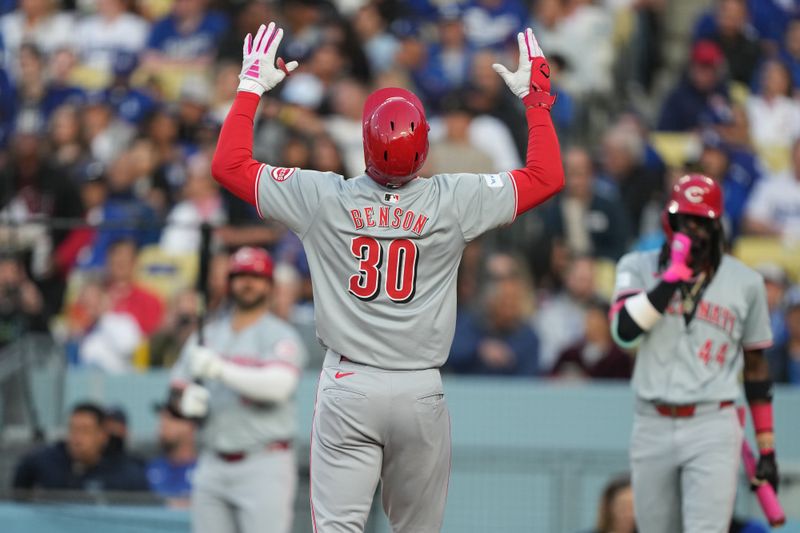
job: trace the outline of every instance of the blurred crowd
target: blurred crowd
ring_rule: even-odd
[[[607,314],[614,262],[627,251],[661,246],[661,210],[674,179],[695,170],[720,181],[725,193],[725,228],[730,249],[753,260],[768,285],[776,344],[770,356],[775,379],[800,385],[800,294],[796,287],[800,233],[800,3],[790,0],[407,0],[0,0],[0,348],[27,332],[47,333],[64,346],[69,363],[119,372],[171,366],[196,323],[201,297],[195,288],[203,224],[212,226],[207,311],[212,314],[227,306],[226,255],[244,244],[266,248],[276,259],[274,313],[296,325],[310,345],[314,346],[313,305],[308,267],[299,239],[216,185],[209,168],[219,129],[236,93],[243,36],[274,19],[286,30],[281,57],[301,62],[298,71],[263,99],[256,124],[254,157],[275,165],[333,171],[349,178],[364,173],[360,118],[365,98],[375,87],[406,86],[420,96],[431,118],[431,152],[421,175],[460,171],[496,173],[522,166],[527,136],[523,108],[490,65],[516,63],[516,33],[530,24],[550,62],[557,103],[552,112],[562,148],[567,187],[557,198],[469,246],[460,265],[458,326],[447,370],[462,373],[625,379],[633,362],[610,341]]]

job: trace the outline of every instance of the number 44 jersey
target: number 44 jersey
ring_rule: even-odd
[[[514,183],[508,174],[446,174],[414,179],[399,189],[383,188],[366,175],[345,181],[339,174],[262,165],[256,183],[258,214],[281,221],[302,239],[308,259],[312,278],[317,335],[324,346],[357,362],[381,368],[402,370],[440,367],[447,359],[455,327],[457,271],[463,249],[467,243],[489,229],[512,222],[516,209],[517,196]]]
[[[687,324],[684,315],[681,291],[677,290],[662,317],[653,328],[642,336],[638,349],[632,384],[637,396],[643,399],[675,404],[735,400],[739,395],[739,377],[743,367],[742,350],[764,349],[772,344],[772,338],[764,281],[759,274],[731,256],[724,255],[719,267],[696,303],[693,317]],[[658,272],[658,251],[646,252],[634,252],[622,257],[617,266],[614,301],[639,292],[652,290],[661,278]]]

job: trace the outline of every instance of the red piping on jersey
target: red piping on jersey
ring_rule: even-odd
[[[516,199],[515,217],[544,202],[563,188],[565,181],[558,140],[552,122],[549,110],[538,107],[529,107],[526,111],[526,117],[528,125],[528,138],[526,164],[524,168],[513,170],[509,173],[515,185]]]
[[[765,340],[763,341],[754,343],[746,345],[743,345],[743,350],[747,351],[754,350],[759,350],[768,348],[773,345],[773,340]]]
[[[258,190],[261,177],[266,164],[262,164],[259,168],[256,179],[254,180],[253,195],[255,205],[259,218],[263,219],[264,217],[258,201]]]
[[[314,406],[312,415],[311,430],[309,445],[309,501],[312,518],[313,533],[317,533],[317,528],[315,512],[313,501],[313,492],[312,494],[313,486],[312,470],[313,448],[313,440],[314,428],[318,398],[319,386],[322,376],[323,368],[318,378],[317,387],[315,393]]]
[[[258,208],[256,197],[256,183],[262,163],[252,159],[253,132],[254,118],[261,96],[241,90],[237,95],[231,108],[223,124],[211,166],[212,175],[223,186],[236,196]]]

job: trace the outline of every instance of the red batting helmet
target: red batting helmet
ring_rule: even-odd
[[[273,262],[269,254],[263,249],[251,247],[242,247],[235,252],[230,258],[229,263],[229,276],[234,276],[240,274],[249,274],[272,279],[273,273]]]
[[[711,219],[720,219],[723,214],[723,201],[722,190],[714,180],[704,175],[698,174],[691,174],[681,177],[673,187],[670,198],[662,215],[662,227],[669,241],[673,232],[669,219],[669,215],[680,214],[685,214],[703,217]]]
[[[386,186],[401,186],[414,178],[426,159],[428,151],[428,126],[421,101],[412,93],[402,88],[385,88],[373,92],[366,100],[363,116],[363,140],[367,175],[380,184]]]

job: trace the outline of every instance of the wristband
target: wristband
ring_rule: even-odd
[[[641,292],[626,299],[624,306],[630,316],[637,325],[644,331],[648,331],[661,319],[662,315],[653,305],[645,292]]]

